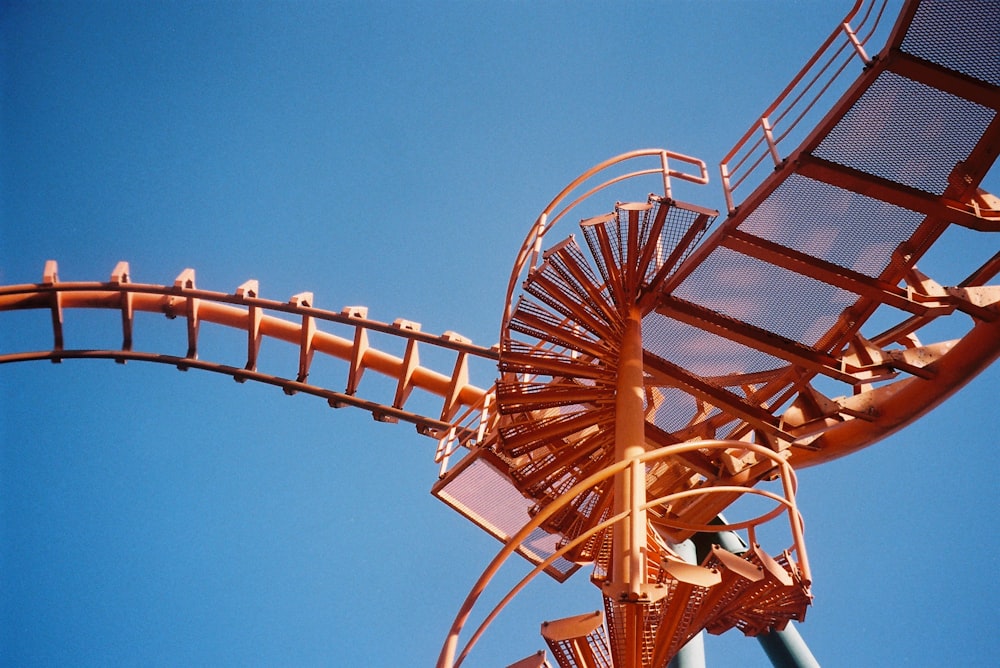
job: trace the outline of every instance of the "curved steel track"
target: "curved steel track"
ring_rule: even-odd
[[[420,324],[405,320],[384,323],[368,319],[365,307],[349,307],[338,313],[314,307],[311,293],[299,293],[285,303],[259,297],[257,281],[247,281],[231,294],[197,289],[191,268],[181,273],[172,285],[140,284],[129,281],[129,266],[124,262],[117,264],[108,282],[60,282],[55,261],[47,262],[40,283],[0,287],[0,312],[33,309],[51,311],[52,347],[46,350],[0,351],[0,364],[35,360],[98,359],[151,362],[172,365],[184,370],[192,368],[228,375],[240,382],[249,380],[277,386],[288,394],[303,393],[325,398],[332,407],[352,406],[369,411],[377,421],[413,423],[420,433],[439,439],[449,433],[455,419],[482,403],[487,391],[469,382],[469,357],[495,361],[497,351],[472,344],[469,340],[451,331],[437,336],[420,331]],[[68,311],[79,309],[104,309],[121,311],[122,346],[115,349],[73,349],[66,346],[63,323]],[[184,355],[134,350],[135,312],[157,313],[185,322],[187,345]],[[247,358],[242,368],[199,358],[199,333],[204,322],[246,332]],[[298,363],[294,373],[279,376],[257,370],[262,341],[270,338],[298,346]],[[325,388],[309,382],[310,370],[316,353],[346,362],[344,389]],[[364,374],[369,370],[395,380],[395,396],[378,401],[358,396]],[[423,390],[442,399],[441,412],[428,416],[407,409],[413,389]],[[436,370],[420,364],[419,346],[432,346],[452,354],[455,363],[449,369]],[[402,357],[372,347],[369,334],[376,333],[398,339],[404,350]],[[465,430],[460,435],[463,441],[471,435]]]

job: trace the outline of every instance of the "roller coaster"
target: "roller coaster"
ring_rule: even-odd
[[[967,266],[962,281],[946,286],[917,266],[952,226],[969,230],[977,247],[998,245],[1000,199],[979,188],[1000,149],[1000,4],[974,1],[908,1],[877,51],[871,41],[884,17],[884,2],[859,0],[807,64],[719,163],[726,213],[674,199],[673,182],[709,183],[703,160],[664,149],[635,150],[604,161],[577,177],[542,210],[520,248],[509,281],[498,345],[484,348],[453,332],[430,334],[414,321],[376,322],[360,305],[335,312],[315,307],[312,293],[266,300],[253,279],[226,293],[199,288],[191,268],[166,285],[133,282],[129,263],[119,262],[104,281],[63,281],[55,260],[45,263],[37,283],[0,286],[0,312],[35,310],[49,313],[52,345],[41,349],[0,351],[0,363],[86,359],[151,362],[221,374],[322,398],[332,407],[362,408],[379,421],[409,423],[432,442],[439,474],[431,493],[504,545],[460,607],[441,649],[438,668],[459,667],[503,607],[539,573],[562,581],[587,566],[603,609],[542,624],[544,642],[561,668],[692,668],[705,663],[696,646],[703,631],[761,636],[776,665],[818,665],[788,623],[803,620],[814,596],[794,470],[829,462],[867,447],[928,413],[1000,357],[1000,252]],[[74,349],[63,325],[80,308],[120,312],[121,346],[109,349]],[[515,553],[528,560],[533,569],[459,646],[474,607],[499,569]],[[184,354],[139,351],[133,345],[137,313],[164,314],[187,333]],[[246,362],[239,366],[203,359],[199,345],[204,327],[235,329],[246,342]],[[297,349],[297,365],[282,376],[257,370],[262,342],[283,341]],[[334,389],[309,382],[317,355],[340,365],[343,383]],[[604,205],[606,212],[591,215],[594,202],[653,180],[658,192]],[[774,508],[750,519],[730,517],[749,496],[766,499]],[[781,521],[788,541],[766,546],[760,526]],[[497,379],[471,377],[472,359],[496,367]],[[541,651],[512,665],[523,668],[552,665]],[[432,412],[411,402],[415,390],[440,402]],[[374,375],[390,381],[386,397],[365,382]],[[580,223],[573,235],[558,224],[571,218]],[[444,366],[421,362],[428,349]]]

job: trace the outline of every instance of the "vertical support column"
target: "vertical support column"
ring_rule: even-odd
[[[629,309],[625,322],[618,366],[616,394],[615,441],[615,461],[633,461],[633,465],[628,467],[615,477],[614,513],[630,511],[629,520],[614,524],[612,558],[612,586],[620,601],[633,603],[626,606],[625,643],[629,666],[641,667],[644,620],[644,607],[640,602],[646,580],[646,514],[642,507],[645,502],[645,467],[637,459],[645,450],[645,437],[643,353],[640,310],[634,306]]]

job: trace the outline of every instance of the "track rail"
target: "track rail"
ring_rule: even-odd
[[[0,364],[26,361],[78,359],[111,359],[117,362],[136,361],[170,364],[183,371],[192,368],[229,375],[239,382],[252,381],[278,386],[287,394],[303,393],[325,398],[331,407],[353,406],[369,411],[378,422],[412,422],[420,433],[436,439],[446,438],[464,444],[475,434],[468,428],[456,428],[455,422],[483,404],[486,390],[469,383],[469,357],[495,362],[497,350],[476,345],[453,331],[438,335],[422,332],[420,324],[399,318],[390,324],[368,319],[366,307],[347,307],[338,313],[314,307],[312,293],[298,293],[285,302],[260,298],[257,280],[245,281],[233,294],[197,289],[194,269],[185,269],[171,285],[131,283],[128,262],[118,262],[107,282],[60,282],[56,261],[46,262],[41,283],[0,287],[0,312],[35,309],[51,311],[52,345],[48,350],[0,351]],[[114,349],[68,349],[63,325],[66,311],[75,309],[104,309],[121,311],[121,347]],[[184,355],[137,351],[133,344],[136,312],[160,313],[171,319],[182,319],[186,325],[187,348]],[[203,322],[246,331],[247,353],[243,367],[199,359],[199,335]],[[294,374],[274,375],[257,370],[262,340],[270,338],[298,346],[298,363]],[[346,362],[344,390],[335,390],[308,382],[315,354],[325,355]],[[367,370],[395,380],[393,397],[375,401],[357,396]],[[419,346],[439,348],[454,356],[454,364],[444,372],[420,364]],[[409,400],[415,388],[442,398],[441,411],[429,416],[410,409]],[[371,346],[370,333],[399,339],[404,352],[400,357]]]

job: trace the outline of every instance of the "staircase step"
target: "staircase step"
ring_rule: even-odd
[[[783,565],[765,552],[755,544],[743,557],[751,564],[760,568],[763,578],[719,611],[717,618],[705,627],[710,633],[718,634],[735,627],[739,629],[746,635],[758,635],[772,628],[781,629],[792,619],[800,621],[804,619],[806,609],[812,598],[809,592],[809,584],[800,580],[787,565]]]
[[[549,382],[499,382],[497,386],[497,400],[503,403],[505,412],[518,412],[549,408],[586,404],[595,406],[611,402],[613,398],[609,398],[607,388],[601,385],[585,385],[569,382]]]
[[[542,623],[541,633],[560,668],[612,668],[609,645],[603,622],[603,615],[600,611]]]
[[[665,551],[651,532],[647,554],[660,557],[658,566],[649,569],[651,583],[657,582],[665,587],[667,593],[659,600],[641,603],[621,602],[605,595],[605,608],[612,647],[620,647],[625,634],[624,625],[629,615],[629,606],[640,606],[642,610],[642,668],[665,668],[673,656],[692,638],[703,629],[715,634],[737,627],[747,635],[756,635],[771,629],[783,629],[791,619],[801,620],[811,599],[807,583],[802,582],[787,554],[775,559],[756,545],[740,556],[714,546],[701,565],[690,564]],[[607,582],[610,565],[610,551],[606,545],[595,565],[594,581],[599,584]]]

